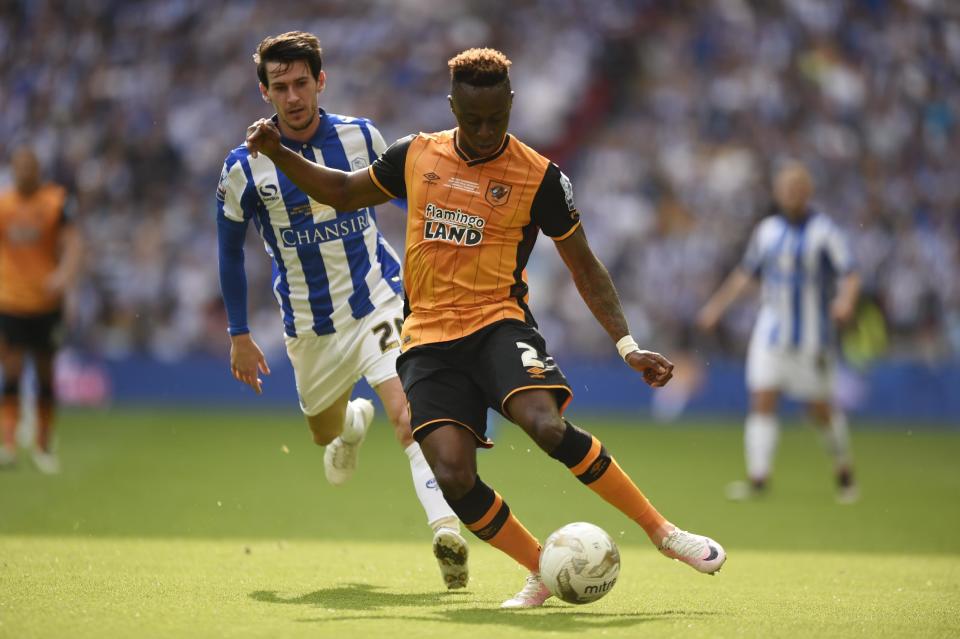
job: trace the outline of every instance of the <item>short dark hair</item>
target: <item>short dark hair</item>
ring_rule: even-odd
[[[478,87],[494,86],[504,82],[509,83],[509,68],[512,63],[502,52],[491,48],[471,48],[460,53],[449,60],[448,65],[450,69],[452,83],[462,83]]]
[[[307,63],[314,78],[318,77],[322,69],[322,52],[319,39],[312,34],[300,31],[293,31],[268,37],[261,41],[252,57],[257,66],[257,74],[260,81],[263,85],[269,87],[269,80],[266,68],[267,62],[278,62],[284,64],[289,64],[302,59]]]

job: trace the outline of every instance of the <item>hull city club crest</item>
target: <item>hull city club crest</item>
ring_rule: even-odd
[[[511,185],[501,182],[491,180],[488,185],[487,189],[484,196],[487,203],[494,207],[506,204],[509,199],[512,189]]]

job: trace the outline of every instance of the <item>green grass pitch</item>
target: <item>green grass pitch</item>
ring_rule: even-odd
[[[639,529],[573,479],[565,469],[542,454],[512,425],[497,425],[495,450],[480,452],[480,474],[502,494],[522,521],[541,538],[568,521],[592,521],[609,531],[622,547],[622,577],[609,595],[595,604],[577,607],[554,601],[535,611],[499,611],[497,605],[521,587],[524,574],[509,559],[470,536],[472,576],[467,591],[444,592],[429,548],[430,534],[411,486],[406,460],[385,423],[379,419],[363,448],[359,472],[348,485],[335,490],[323,481],[321,450],[311,443],[301,417],[291,412],[69,411],[61,417],[60,445],[65,472],[57,477],[40,476],[24,459],[18,468],[0,473],[0,638],[63,637],[442,637],[446,639],[590,636],[615,637],[960,637],[960,436],[956,431],[856,430],[854,440],[863,499],[852,507],[834,504],[828,461],[811,433],[797,426],[784,430],[772,494],[764,501],[736,505],[722,499],[723,484],[741,474],[741,433],[736,424],[688,424],[666,427],[571,416],[599,436],[662,512],[679,525],[713,536],[728,548],[729,562],[717,577],[704,576],[655,552]]]

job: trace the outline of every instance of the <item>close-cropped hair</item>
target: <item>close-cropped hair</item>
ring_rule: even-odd
[[[512,63],[502,52],[491,48],[472,48],[458,54],[448,61],[452,83],[462,83],[479,87],[495,86],[503,82],[509,82],[509,68]]]
[[[257,74],[260,81],[264,86],[269,87],[269,79],[266,68],[267,63],[273,62],[288,65],[296,61],[303,60],[308,64],[312,76],[317,79],[322,69],[322,52],[319,39],[312,34],[299,31],[292,31],[282,34],[268,37],[261,41],[253,55],[253,59],[257,66]]]

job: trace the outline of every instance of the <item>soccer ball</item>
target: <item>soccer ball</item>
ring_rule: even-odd
[[[608,593],[616,583],[620,569],[620,557],[618,549],[611,537],[602,529],[590,523],[576,522],[562,527],[548,537],[541,552],[539,564],[541,579],[553,595],[569,603],[582,604],[596,601]]]

